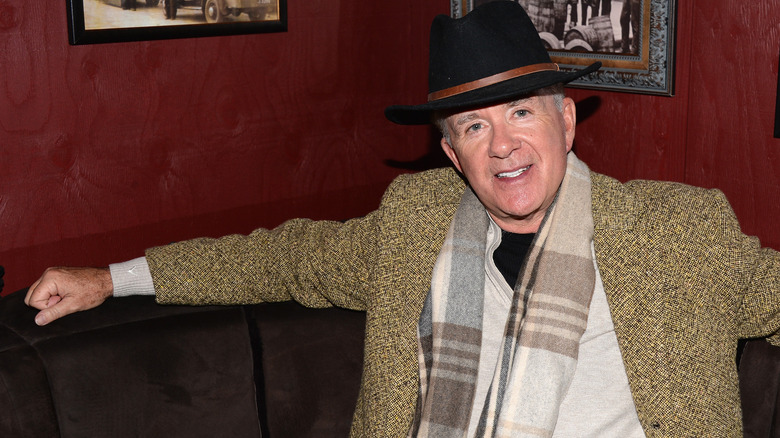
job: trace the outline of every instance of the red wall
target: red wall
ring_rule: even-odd
[[[257,226],[271,226],[290,216],[343,219],[374,209],[386,184],[402,170],[388,165],[386,160],[412,161],[427,153],[428,128],[406,129],[387,122],[382,114],[386,105],[418,101],[426,93],[427,49],[428,28],[434,15],[448,10],[447,0],[430,2],[406,1],[288,0],[288,32],[270,34],[82,46],[67,45],[66,6],[19,0],[0,1],[0,239],[0,264],[6,267],[6,293],[27,286],[49,265],[100,265],[141,255],[146,247],[195,236],[247,232]]]
[[[27,286],[48,265],[102,265],[140,255],[145,247],[190,237],[248,231],[257,226],[272,226],[291,216],[343,219],[374,209],[385,185],[403,169],[396,164],[423,158],[433,140],[429,129],[394,126],[381,113],[388,104],[421,102],[426,92],[428,24],[435,14],[448,12],[449,0],[373,2],[341,0],[288,0],[289,30],[285,33],[83,46],[68,46],[65,6],[45,7],[39,2],[8,0],[0,3],[0,263],[6,267],[6,293]],[[772,138],[780,35],[780,2],[735,2],[728,0],[679,0],[675,98],[571,89],[581,109],[575,150],[595,169],[623,180],[634,178],[668,179],[722,189],[729,196],[746,232],[758,235],[766,245],[780,249],[780,140]]]
[[[595,169],[622,179],[641,178],[673,180],[724,191],[731,202],[745,232],[760,237],[764,245],[780,250],[780,140],[773,137],[780,43],[780,1],[678,0],[676,75],[676,92],[674,97],[656,97],[617,93],[597,93],[574,89],[570,94],[584,107],[597,110],[578,125],[576,144],[578,154]]]

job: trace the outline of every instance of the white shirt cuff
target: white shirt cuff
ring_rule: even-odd
[[[109,265],[114,290],[113,295],[117,297],[136,295],[154,295],[154,286],[147,262],[144,256],[124,262]]]

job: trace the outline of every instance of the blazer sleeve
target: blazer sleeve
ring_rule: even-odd
[[[716,226],[707,230],[712,236],[705,253],[719,254],[720,264],[715,263],[723,276],[733,281],[734,292],[739,298],[739,308],[737,312],[737,321],[738,337],[743,338],[770,337],[770,342],[780,345],[780,253],[770,248],[762,247],[758,238],[743,234],[736,217],[726,198],[720,191],[712,190],[708,192],[714,198],[715,212],[710,217]],[[703,212],[708,208],[701,206]]]
[[[328,307],[332,305],[365,311],[366,296],[376,255],[376,232],[382,213],[378,210],[365,217],[343,222],[296,219],[287,222],[272,230],[259,229],[248,235],[231,235],[217,239],[201,238],[149,249],[146,254],[154,284],[157,301],[162,304],[244,304],[293,300],[310,307]]]

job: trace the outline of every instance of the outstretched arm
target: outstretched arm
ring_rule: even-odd
[[[87,268],[58,267],[47,269],[39,279],[30,286],[25,299],[26,305],[42,310],[36,315],[35,322],[39,325],[45,325],[63,316],[80,311],[97,307],[113,294],[113,286],[110,272],[108,268]]]

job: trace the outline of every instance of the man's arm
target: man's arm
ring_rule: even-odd
[[[44,325],[69,314],[98,307],[110,296],[155,295],[158,302],[165,304],[243,304],[252,302],[294,300],[311,307],[323,307],[333,304],[332,299],[340,306],[362,309],[365,305],[357,299],[367,276],[367,265],[375,245],[375,212],[364,217],[343,223],[330,221],[291,220],[273,230],[259,229],[247,236],[232,235],[217,239],[201,238],[148,249],[147,256],[102,268],[50,268],[29,288],[25,303],[42,311],[36,316],[36,324]],[[318,289],[330,297],[319,294]]]
[[[342,223],[330,221],[291,220],[273,230],[259,229],[247,236],[232,235],[217,239],[199,238],[147,250],[147,256],[102,268],[50,268],[29,288],[25,303],[42,311],[36,316],[36,324],[44,325],[69,314],[98,307],[110,296],[155,295],[158,302],[165,304],[243,304],[252,302],[294,300],[311,307],[323,307],[334,304],[360,310],[366,305],[358,298],[365,283],[376,240],[374,235],[376,211],[364,217]],[[152,272],[158,276],[153,282]]]

